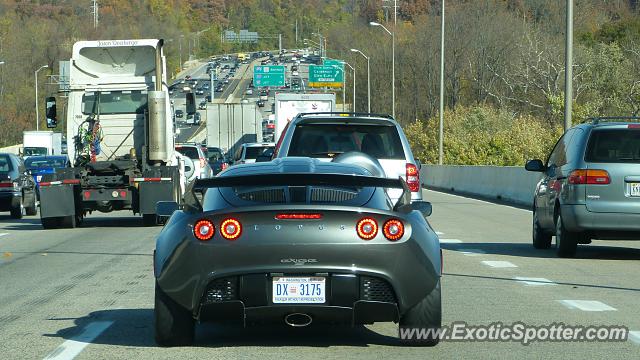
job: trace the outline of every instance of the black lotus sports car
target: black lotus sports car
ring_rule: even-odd
[[[440,283],[442,258],[438,237],[425,218],[431,214],[431,204],[421,201],[412,203],[410,191],[404,180],[379,177],[382,170],[376,160],[364,154],[337,156],[333,162],[322,162],[316,159],[293,157],[231,167],[213,178],[191,182],[183,204],[160,202],[157,208],[159,216],[170,216],[158,238],[154,255],[155,293],[155,334],[157,343],[164,346],[185,345],[193,343],[195,322],[235,323],[245,326],[258,323],[279,322],[298,328],[318,323],[353,325],[393,321],[403,328],[439,329],[441,325],[441,292]],[[421,339],[400,339],[413,344],[436,345],[438,336],[425,336]],[[404,189],[404,195],[393,205],[386,192],[387,187]]]

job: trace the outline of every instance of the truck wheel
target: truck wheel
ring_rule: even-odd
[[[556,219],[556,235],[555,233],[556,250],[558,257],[566,258],[570,258],[575,257],[578,241],[582,233],[568,231],[564,226],[561,215],[562,214],[558,213]]]
[[[77,217],[74,215],[70,215],[72,216],[66,216],[62,217],[61,222],[63,227],[68,228],[76,228],[78,224],[77,221]]]
[[[404,344],[409,345],[430,346],[434,346],[438,344],[440,339],[434,332],[438,332],[441,327],[442,304],[441,303],[441,288],[439,280],[434,290],[400,317],[399,326],[399,334],[412,332],[413,338],[404,338],[400,337],[400,341]],[[430,332],[422,335],[427,335],[421,337],[416,334],[422,331],[428,331]]]
[[[23,198],[21,195],[19,205],[11,207],[10,213],[11,217],[15,219],[22,219],[25,214],[25,210],[23,202]]]
[[[143,214],[143,222],[144,226],[156,226],[158,223],[156,214]]]
[[[532,232],[533,244],[534,248],[539,249],[547,249],[551,247],[551,241],[552,235],[544,231],[540,226],[538,221],[537,212],[534,206],[532,218]]]
[[[41,223],[44,229],[56,229],[60,227],[60,219],[55,217],[52,217],[48,218],[41,218]]]
[[[161,346],[172,346],[189,345],[193,343],[195,330],[195,321],[189,311],[171,299],[168,295],[164,293],[156,282],[155,291],[155,304],[154,308],[155,324],[155,339],[157,344]]]

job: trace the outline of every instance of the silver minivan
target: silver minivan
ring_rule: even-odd
[[[412,192],[412,200],[422,200],[422,195],[420,177],[420,164],[414,157],[407,139],[401,127],[391,116],[365,113],[320,112],[299,114],[288,124],[280,137],[274,157],[300,156],[317,158],[330,162],[335,156],[352,151],[362,152],[378,160],[383,168],[387,177],[396,179],[401,176],[407,183]],[[402,189],[389,189],[389,195],[392,201],[396,201],[402,193]]]
[[[612,240],[617,239],[640,239],[640,123],[630,121],[626,118],[595,118],[586,123],[571,128],[559,139],[545,163],[540,160],[527,161],[526,170],[543,172],[543,178],[538,184],[535,192],[532,222],[534,248],[549,249],[554,235],[557,254],[561,257],[574,257],[579,244],[590,244],[592,239]]]

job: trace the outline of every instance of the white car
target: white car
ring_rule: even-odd
[[[178,152],[192,160],[194,170],[190,177],[186,180],[189,182],[193,181],[196,178],[200,178],[200,179],[212,177],[213,172],[200,145],[192,144],[177,144],[175,148]]]
[[[234,165],[239,164],[255,163],[258,158],[262,161],[272,158],[271,157],[275,148],[275,143],[246,143],[239,147],[236,151],[234,155]]]

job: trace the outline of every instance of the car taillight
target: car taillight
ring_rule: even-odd
[[[9,181],[7,182],[0,182],[0,188],[6,188],[13,187],[13,183]]]
[[[640,124],[629,124],[627,127],[631,129],[640,129]]]
[[[593,184],[598,185],[603,184],[610,184],[611,181],[608,172],[604,170],[588,169],[579,169],[571,172],[568,177],[568,184]]]
[[[210,240],[214,236],[215,232],[215,228],[212,222],[205,219],[203,219],[196,222],[194,226],[194,235],[198,240],[205,241]]]
[[[322,214],[318,213],[285,213],[281,214],[277,214],[275,218],[278,220],[313,220],[322,219]]]
[[[200,167],[201,169],[205,167],[206,165],[206,159],[202,158],[198,159],[200,160]]]
[[[400,220],[392,219],[385,222],[383,228],[383,233],[386,238],[391,241],[395,241],[401,238],[404,234],[404,224]]]
[[[229,165],[226,163],[222,163],[221,168],[222,170],[226,170],[224,169],[228,168]]]
[[[360,220],[357,224],[356,228],[358,236],[365,240],[370,240],[374,238],[377,234],[378,230],[378,224],[373,218],[365,217]]]
[[[241,235],[242,229],[241,223],[237,220],[232,218],[228,218],[223,221],[220,226],[220,230],[221,234],[225,239],[230,240],[235,240]]]
[[[406,166],[406,181],[410,191],[414,192],[418,192],[420,188],[419,172],[417,166],[413,164],[407,163]]]

